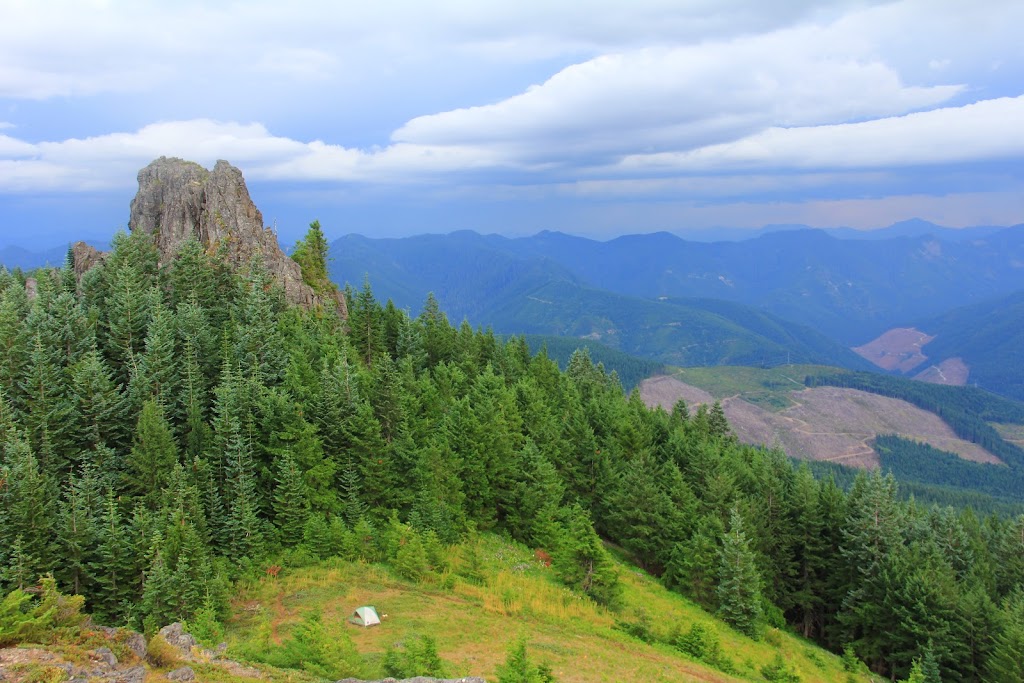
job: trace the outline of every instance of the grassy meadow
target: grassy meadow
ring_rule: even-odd
[[[320,613],[326,636],[357,651],[361,665],[353,674],[379,678],[384,654],[389,647],[431,636],[450,676],[477,675],[496,681],[496,671],[513,643],[524,638],[531,660],[548,663],[556,680],[567,683],[608,681],[703,681],[768,680],[761,669],[781,660],[792,677],[773,679],[828,682],[848,679],[840,658],[790,634],[772,629],[756,642],[732,630],[683,597],[665,590],[655,579],[621,562],[618,568],[625,591],[624,609],[615,614],[559,586],[551,571],[525,547],[491,536],[481,536],[482,581],[463,579],[465,548],[451,548],[451,567],[441,574],[432,573],[416,584],[396,577],[386,566],[333,559],[242,582],[232,604],[233,615],[227,627],[228,656],[243,659],[287,644],[309,613]],[[716,667],[683,653],[673,643],[697,622],[721,641],[721,655]],[[348,624],[347,617],[361,605],[374,605],[384,619],[380,627],[364,628]],[[870,680],[864,673],[852,680]]]

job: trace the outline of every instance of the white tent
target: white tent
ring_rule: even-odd
[[[380,619],[374,606],[363,606],[356,609],[348,621],[356,625],[367,627],[380,624]]]

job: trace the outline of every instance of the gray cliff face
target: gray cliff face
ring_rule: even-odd
[[[256,255],[261,255],[267,269],[283,287],[287,300],[291,303],[307,307],[322,305],[335,308],[344,319],[348,314],[341,293],[325,297],[319,296],[302,281],[300,266],[281,250],[274,232],[264,227],[262,215],[252,201],[240,170],[223,160],[217,162],[213,170],[208,171],[197,163],[174,158],[160,157],[138,173],[139,191],[131,203],[129,229],[154,235],[162,266],[174,259],[183,243],[193,236],[212,253],[222,250],[233,267],[246,267]]]

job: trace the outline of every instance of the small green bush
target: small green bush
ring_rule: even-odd
[[[535,664],[529,659],[526,649],[526,643],[525,639],[520,639],[510,648],[505,662],[497,668],[498,683],[554,683],[555,679],[549,666],[545,663]]]
[[[382,668],[384,676],[400,679],[421,676],[444,678],[447,674],[448,668],[438,654],[435,640],[428,636],[415,636],[404,642],[396,644],[388,648],[384,656]]]
[[[38,602],[34,601],[31,595],[19,589],[10,592],[0,603],[0,647],[26,642],[40,642],[55,630],[63,631],[66,636],[71,631],[76,631],[84,618],[80,611],[85,600],[80,596],[66,596],[57,591],[54,579],[49,576],[43,578],[41,583],[42,593]]]
[[[157,668],[171,668],[178,664],[181,660],[181,654],[179,650],[166,641],[164,637],[158,634],[151,638],[147,645],[147,659],[151,665]]]
[[[720,642],[716,632],[699,622],[694,622],[686,633],[679,635],[674,644],[677,649],[694,658],[707,663],[714,663],[720,658],[721,654]]]
[[[774,660],[769,664],[765,665],[760,668],[760,672],[767,681],[782,683],[800,683],[801,679],[799,675],[788,667],[780,654],[776,654]]]

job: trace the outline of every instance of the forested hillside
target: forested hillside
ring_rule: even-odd
[[[541,273],[554,273],[595,290],[651,300],[661,297],[721,299],[760,309],[787,321],[804,325],[847,346],[861,345],[889,328],[1024,288],[1024,226],[1016,226],[964,241],[941,232],[934,235],[887,233],[885,239],[840,239],[818,230],[774,231],[743,242],[698,243],[667,233],[628,235],[605,242],[553,232],[515,239],[466,232],[381,240],[349,235],[332,243],[333,276],[358,284],[367,271],[379,285],[409,291],[435,290],[452,311],[465,302],[441,297],[448,287],[457,290],[459,273],[483,296],[475,306],[485,305],[493,284],[511,277],[522,284],[517,272],[529,267],[532,281]],[[495,262],[493,273],[482,267]]]
[[[397,307],[418,311],[425,291],[433,292],[441,306],[457,321],[465,318],[472,324],[493,328],[497,333],[554,336],[599,343],[627,354],[675,365],[746,364],[771,367],[788,362],[814,363],[866,370],[872,367],[852,351],[811,328],[785,321],[769,313],[738,303],[718,300],[677,298],[656,300],[598,288],[577,277],[543,253],[515,253],[513,240],[461,231],[448,235],[427,235],[404,239],[373,240],[351,235],[333,243],[330,270],[335,280],[359,286],[367,275],[382,298],[392,299]]]
[[[149,631],[179,618],[216,633],[232,580],[296,558],[343,555],[390,563],[403,573],[427,572],[444,549],[478,531],[495,531],[550,554],[555,575],[571,591],[613,613],[622,603],[623,582],[601,539],[618,545],[636,564],[755,640],[771,625],[790,628],[883,674],[906,679],[914,662],[950,681],[1017,681],[1024,650],[1024,518],[1009,520],[900,502],[893,478],[860,475],[847,492],[792,465],[783,453],[739,445],[719,409],[652,411],[578,352],[563,373],[546,355],[531,355],[524,339],[452,327],[432,297],[416,318],[376,299],[369,284],[349,293],[347,322],[333,310],[290,308],[257,260],[238,275],[192,240],[175,260],[161,269],[151,240],[142,232],[117,236],[111,257],[76,281],[72,268],[37,272],[33,298],[22,274],[0,274],[0,584],[5,592],[30,586],[51,571],[63,591],[82,594],[99,623],[130,623]],[[315,249],[305,248],[302,276],[323,271]]]
[[[1007,296],[956,309],[919,323],[919,328],[936,337],[922,349],[932,363],[936,363],[952,357],[962,358],[969,367],[968,383],[1020,400],[1024,400],[1024,367],[1021,362],[1024,348],[1024,290]]]

